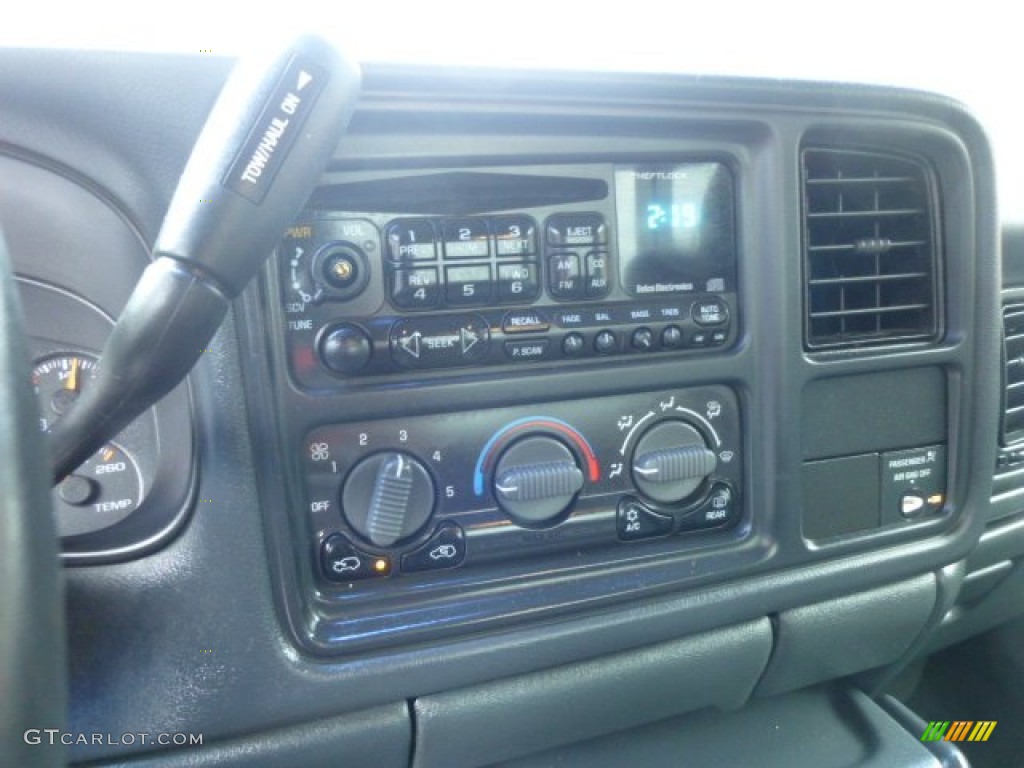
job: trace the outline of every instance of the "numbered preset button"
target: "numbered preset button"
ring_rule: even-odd
[[[386,238],[389,256],[392,261],[401,262],[432,260],[436,258],[436,236],[433,223],[428,219],[401,219],[393,222],[386,228]]]
[[[477,266],[453,267],[446,267],[446,299],[449,305],[468,305],[485,304],[491,300],[491,271],[489,266],[485,265]]]
[[[490,234],[486,219],[478,219],[469,218],[444,221],[442,227],[442,236],[445,259],[463,259],[486,258],[490,256]]]
[[[492,224],[495,239],[497,257],[503,257],[528,256],[536,253],[536,227],[533,220],[526,216],[493,217]]]
[[[436,268],[418,268],[414,269],[396,269],[393,274],[391,294],[392,303],[399,308],[408,309],[423,309],[437,306],[440,294],[438,272]]]
[[[538,297],[540,285],[538,265],[533,263],[499,264],[497,268],[497,287],[498,299],[503,302],[520,301],[532,301]]]

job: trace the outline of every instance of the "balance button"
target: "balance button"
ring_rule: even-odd
[[[595,351],[601,354],[610,354],[617,351],[618,341],[614,332],[607,330],[603,330],[598,333],[595,338],[594,345]]]
[[[447,267],[445,271],[446,286],[445,293],[446,300],[449,304],[456,305],[484,304],[490,301],[491,295],[491,276],[490,267],[486,265],[478,266],[454,267]]]
[[[728,321],[729,315],[728,307],[724,301],[716,298],[697,300],[691,307],[691,315],[694,322],[702,326],[715,326],[723,324]]]
[[[538,297],[540,287],[539,282],[538,267],[537,263],[521,263],[519,264],[499,264],[497,268],[497,294],[500,301],[530,302]]]
[[[486,258],[490,256],[490,233],[486,219],[461,219],[445,221],[442,227],[442,236],[445,259],[451,259]]]
[[[509,216],[492,218],[492,226],[495,238],[497,257],[531,255],[537,252],[536,241],[536,228],[532,218],[525,216]]]
[[[348,582],[389,575],[391,565],[388,557],[371,555],[356,549],[343,535],[335,534],[327,538],[321,546],[320,557],[322,571],[327,579],[337,582]]]
[[[627,499],[620,503],[616,516],[616,524],[619,538],[624,541],[631,541],[667,535],[672,531],[674,521],[672,517],[654,512],[635,501]]]
[[[598,214],[572,214],[552,216],[548,219],[546,225],[546,237],[548,244],[558,246],[602,245],[608,242],[608,236],[607,227],[602,216]]]
[[[705,530],[729,527],[737,522],[739,518],[739,505],[731,487],[723,483],[715,483],[706,501],[696,510],[683,518],[680,530],[684,531]]]
[[[438,277],[438,272],[436,268],[419,268],[417,269],[398,269],[394,271],[392,277],[391,300],[395,306],[405,309],[423,309],[435,307],[438,303],[440,296],[440,289]]]
[[[430,260],[436,259],[436,233],[432,222],[428,219],[400,219],[389,224],[386,230],[386,239],[389,257],[393,261],[400,262]]]
[[[588,297],[603,297],[609,292],[608,261],[608,254],[604,252],[591,252],[586,257],[586,271],[585,292]]]
[[[549,339],[538,339],[534,340],[527,340],[505,341],[505,355],[516,361],[525,361],[542,359],[546,356],[549,345]]]
[[[632,335],[631,339],[631,343],[634,348],[643,351],[648,351],[654,348],[654,333],[648,328],[643,327],[635,330]]]
[[[550,326],[548,321],[544,314],[535,310],[525,310],[521,311],[509,311],[503,316],[502,329],[506,334],[525,333],[531,333],[547,331]]]
[[[678,326],[670,325],[663,329],[661,336],[661,342],[663,347],[673,349],[681,347],[683,343],[683,332]]]
[[[576,253],[567,252],[555,254],[549,257],[549,288],[552,295],[559,299],[574,299],[581,298],[584,294],[584,283],[580,258]]]
[[[562,350],[565,355],[570,356],[577,356],[583,352],[585,345],[585,341],[583,335],[578,333],[569,333],[564,338],[562,344]]]
[[[417,572],[457,567],[464,561],[466,554],[466,546],[465,535],[460,527],[450,522],[441,525],[423,545],[403,556],[401,562],[402,572]]]

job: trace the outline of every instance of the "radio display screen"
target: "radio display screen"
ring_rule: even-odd
[[[664,296],[700,292],[716,293],[736,291],[736,247],[733,179],[728,167],[718,162],[615,166],[615,177],[620,283],[627,292],[638,297]]]

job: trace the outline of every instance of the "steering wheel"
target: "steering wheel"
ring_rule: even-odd
[[[50,490],[51,469],[38,426],[37,402],[29,382],[30,365],[19,300],[3,238],[0,232],[0,697],[0,766],[62,766],[64,753],[60,737],[66,722],[67,686],[65,623],[62,578],[58,560],[55,528],[51,513]]]

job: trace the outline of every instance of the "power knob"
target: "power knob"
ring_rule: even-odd
[[[633,454],[632,471],[634,482],[640,492],[654,501],[664,504],[675,504],[687,500],[714,470],[717,464],[716,454],[709,449],[704,436],[689,424],[674,419],[656,424],[639,439]]]
[[[344,517],[352,528],[370,542],[380,547],[388,547],[400,540],[410,537],[423,528],[432,515],[435,501],[435,488],[429,473],[422,463],[408,454],[396,451],[376,454],[361,460],[349,474],[342,489],[342,506]]]
[[[536,527],[553,522],[570,506],[583,485],[583,474],[573,453],[561,441],[545,436],[533,436],[520,440],[508,448],[498,461],[495,471],[494,491],[500,507],[516,521],[524,525]]]

